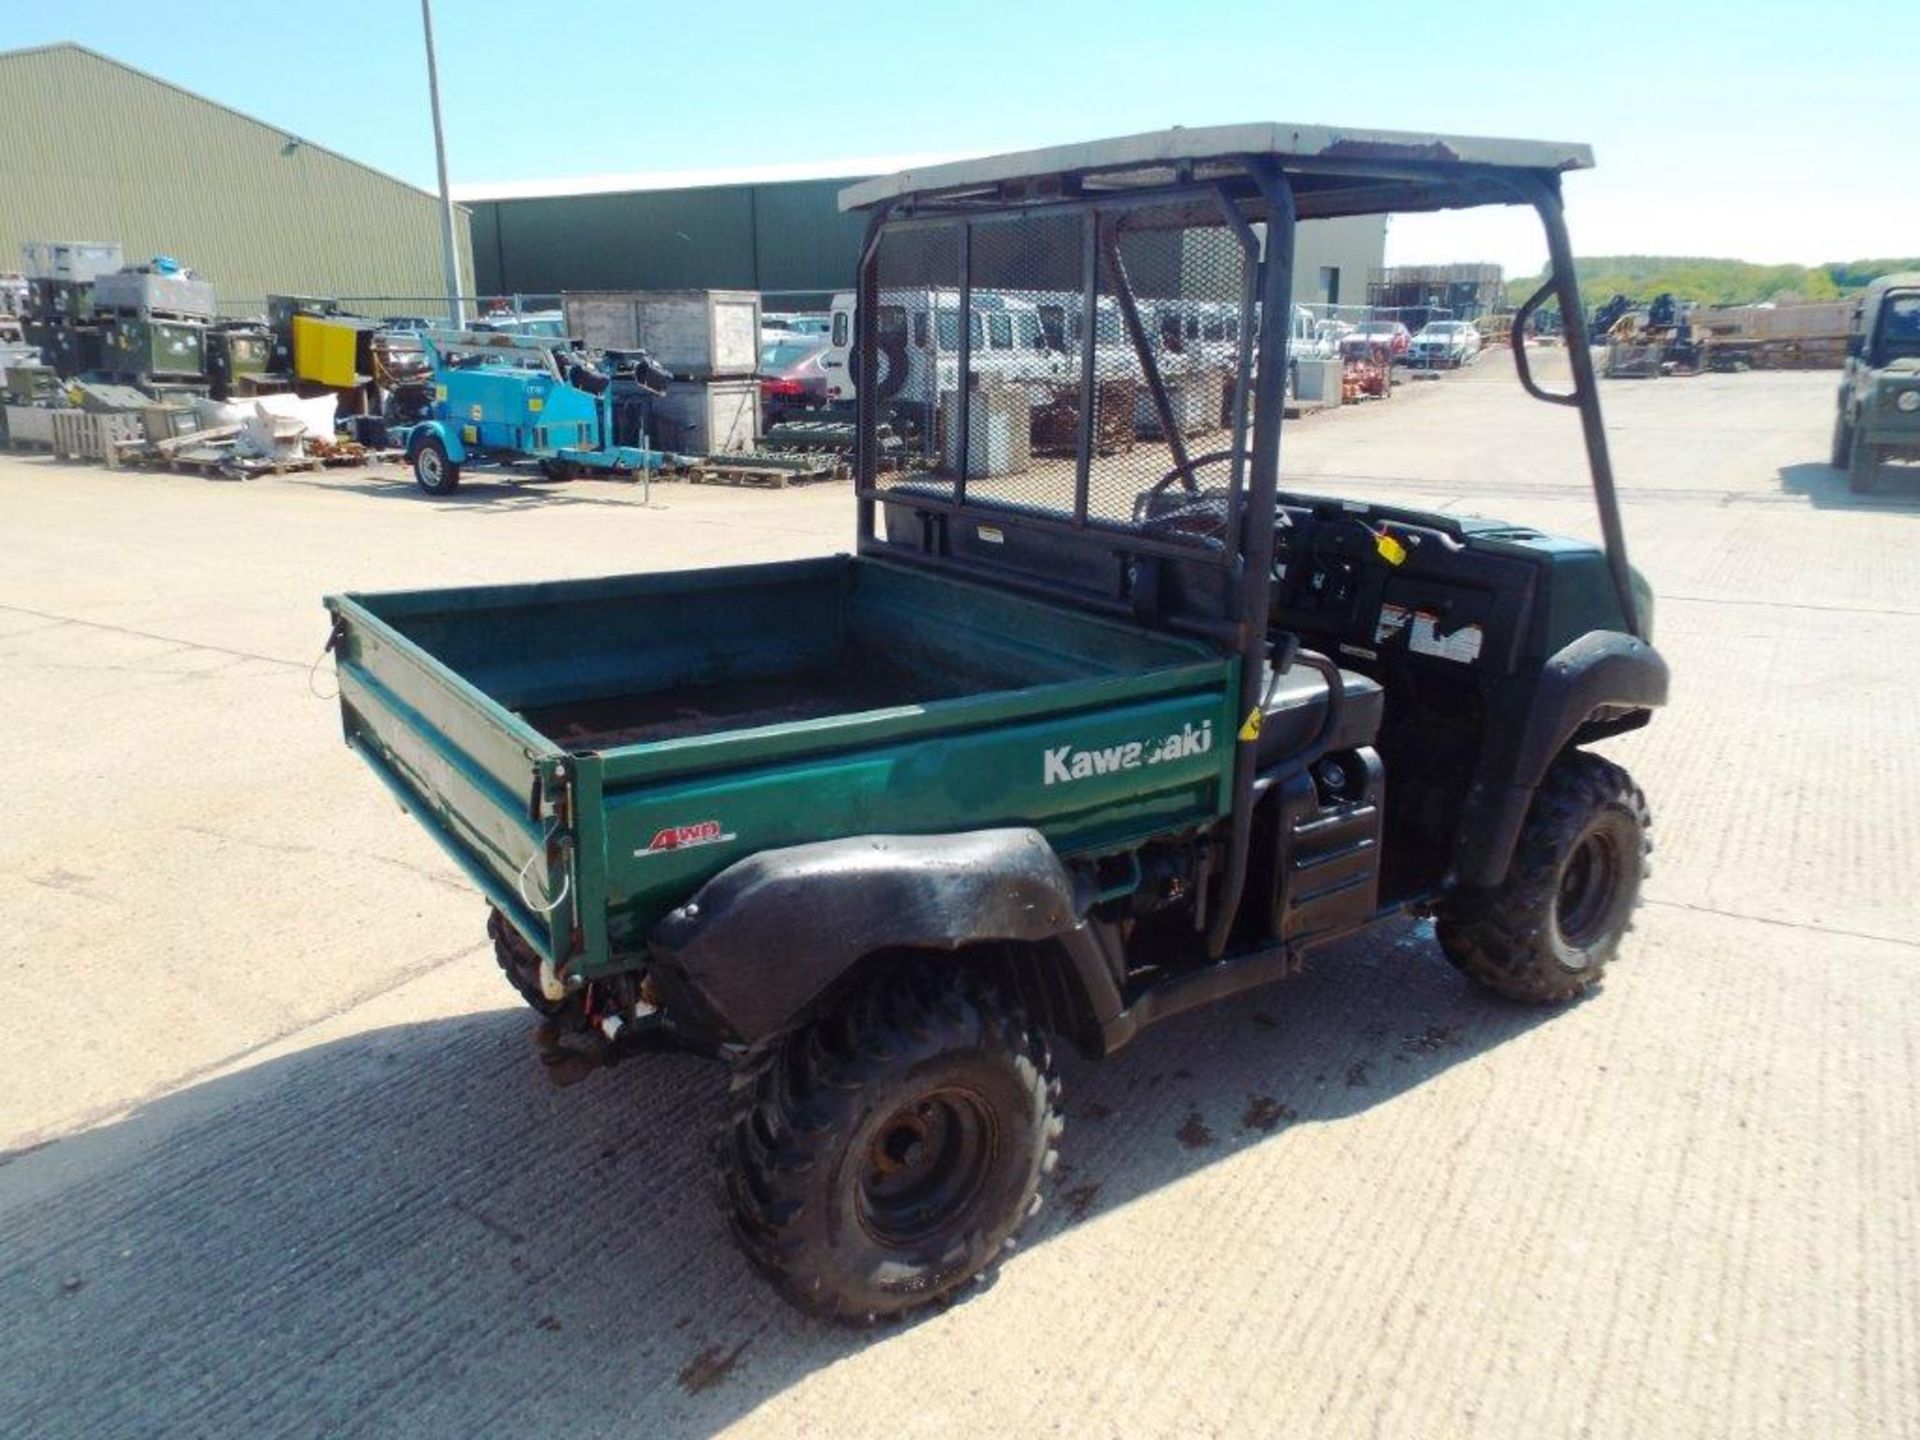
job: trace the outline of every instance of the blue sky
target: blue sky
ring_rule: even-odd
[[[906,3],[613,3],[609,0],[435,0],[451,176],[456,186],[638,171],[679,171],[1007,149],[1178,125],[1267,119],[1589,141],[1600,168],[1568,181],[1571,222],[1579,251],[1723,255],[1800,262],[1920,252],[1919,5],[1915,0],[1679,0],[1604,4],[1274,0]],[[337,0],[328,6],[235,0],[9,2],[0,6],[0,49],[73,39],[426,187],[434,184],[418,8],[411,0]],[[1525,216],[1496,214],[1396,220],[1388,242],[1395,261],[1490,260],[1532,270],[1544,255]]]

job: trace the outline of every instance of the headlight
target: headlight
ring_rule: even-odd
[[[1901,412],[1910,413],[1920,410],[1920,389],[1908,389],[1901,392],[1895,399],[1895,405]]]

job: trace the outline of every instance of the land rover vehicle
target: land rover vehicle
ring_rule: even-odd
[[[892,289],[878,298],[873,387],[876,398],[891,408],[915,407],[929,414],[943,390],[952,390],[959,374],[961,296],[957,290],[926,287]],[[982,378],[1008,382],[1065,375],[1067,356],[1052,348],[1038,308],[1032,299],[981,292],[967,296],[967,353],[975,359],[969,373]],[[834,297],[828,349],[821,360],[832,399],[845,402],[856,398],[851,353],[854,332],[853,295],[845,293]]]
[[[946,1298],[994,1265],[1038,1204],[1062,1130],[1056,1047],[1106,1056],[1162,1018],[1283,979],[1309,957],[1379,924],[1431,915],[1440,952],[1486,989],[1522,1003],[1563,1004],[1595,986],[1627,930],[1645,868],[1649,812],[1631,777],[1588,747],[1647,723],[1668,692],[1646,588],[1629,566],[1560,196],[1562,174],[1592,163],[1585,146],[1272,125],[1185,129],[935,166],[851,185],[840,202],[869,218],[858,271],[854,554],[775,565],[329,599],[345,737],[485,893],[498,963],[544,1020],[567,1072],[669,1041],[724,1056],[735,1087],[715,1149],[723,1212],[745,1253],[796,1305],[863,1324]],[[1604,542],[1556,538],[1524,525],[1280,490],[1287,328],[1252,324],[1288,304],[1298,219],[1486,205],[1531,206],[1547,233],[1551,277],[1517,312],[1515,335],[1550,297],[1569,320],[1572,392],[1546,392],[1514,347],[1522,387],[1578,411]],[[913,290],[971,295],[1067,289],[1077,278],[1086,315],[1111,300],[1163,425],[1158,443],[1102,444],[1094,325],[1076,349],[1078,444],[977,479],[969,447],[1007,441],[969,327],[956,327],[956,412],[949,437],[882,451],[877,388],[883,297]],[[1227,436],[1204,453],[1187,446],[1144,305],[1159,298],[1238,304],[1241,336]]]
[[[1883,464],[1894,457],[1920,461],[1920,272],[1907,272],[1879,278],[1870,284],[1857,311],[1838,397],[1831,459],[1834,466],[1847,472],[1851,492],[1870,493],[1878,484]]]

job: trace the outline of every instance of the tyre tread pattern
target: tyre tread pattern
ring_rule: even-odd
[[[816,1316],[863,1328],[900,1319],[986,1277],[1015,1246],[1021,1227],[1041,1207],[1040,1187],[1057,1163],[1059,1087],[1046,1034],[1031,1022],[1012,985],[977,967],[909,962],[873,975],[844,999],[777,1038],[759,1044],[735,1064],[729,1105],[715,1147],[719,1205],[747,1259],[796,1307]],[[992,1232],[964,1237],[981,1256],[973,1273],[943,1277],[928,1289],[903,1288],[881,1297],[835,1292],[831,1268],[818,1262],[828,1237],[810,1176],[816,1166],[829,1165],[861,1120],[866,1084],[951,1051],[993,1049],[1011,1056],[1040,1116],[1043,1130],[1039,1163],[1019,1205]]]
[[[1562,860],[1593,817],[1607,808],[1622,808],[1634,819],[1640,837],[1639,874],[1633,878],[1635,907],[1639,901],[1639,885],[1651,870],[1651,815],[1643,792],[1624,768],[1586,752],[1572,751],[1558,758],[1539,787],[1502,886],[1489,894],[1448,902],[1436,919],[1436,933],[1448,960],[1477,983],[1510,1000],[1534,1005],[1557,1005],[1572,1001],[1597,985],[1632,919],[1597,949],[1589,951],[1589,964],[1576,972],[1560,964],[1553,950],[1554,903]]]

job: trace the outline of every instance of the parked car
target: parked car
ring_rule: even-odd
[[[1346,337],[1354,331],[1355,327],[1352,323],[1332,318],[1316,321],[1315,334],[1322,354],[1329,358],[1340,354],[1342,345]]]
[[[1412,336],[1405,324],[1397,321],[1368,321],[1359,326],[1341,340],[1341,353],[1344,358],[1363,358],[1377,348],[1384,347],[1392,361],[1399,362],[1406,360],[1411,348]]]
[[[1483,344],[1480,332],[1469,322],[1457,320],[1437,320],[1429,322],[1412,340],[1408,351],[1410,363],[1427,368],[1457,368],[1476,358]]]
[[[795,336],[762,344],[758,373],[764,425],[770,425],[796,411],[823,406],[829,402],[828,375],[821,362],[828,348],[827,336]]]
[[[488,315],[474,319],[467,328],[476,332],[512,334],[538,338],[568,339],[568,328],[564,314],[559,309]]]
[[[764,338],[778,338],[764,332],[777,332],[781,335],[828,337],[832,318],[825,313],[764,312],[760,320]]]

